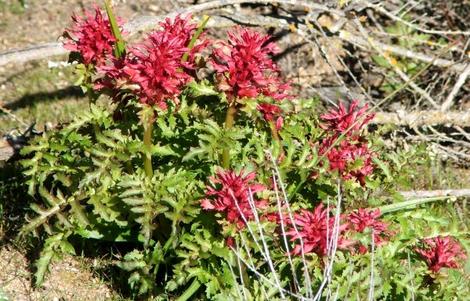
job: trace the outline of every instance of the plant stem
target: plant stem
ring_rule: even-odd
[[[176,301],[185,301],[192,297],[196,291],[200,288],[201,284],[197,279],[196,277],[191,284],[185,291]]]
[[[235,105],[230,105],[226,113],[225,125],[225,129],[227,130],[232,128],[234,124],[237,111]],[[229,149],[230,148],[226,147],[223,149],[222,160],[222,165],[224,169],[228,169],[230,166],[230,154]]]
[[[270,121],[269,123],[273,139],[276,141],[280,141],[280,139],[278,131],[276,127],[276,125],[274,121]]]
[[[282,163],[285,153],[282,145],[280,135],[279,137],[279,132],[276,126],[276,122],[274,121],[270,121],[269,123],[272,136],[273,139],[279,149],[279,154],[277,160],[280,163]]]
[[[147,120],[144,121],[144,136],[143,140],[145,148],[144,161],[144,168],[146,175],[149,179],[153,177],[152,156],[151,158],[152,139],[153,123],[153,119],[151,116],[147,116]]]

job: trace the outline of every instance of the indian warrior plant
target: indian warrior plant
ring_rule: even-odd
[[[109,3],[105,2],[105,13],[97,5],[83,16],[73,15],[71,27],[65,31],[65,47],[71,51],[70,59],[75,62],[80,85],[89,98],[89,109],[78,113],[73,121],[34,140],[23,152],[28,191],[36,200],[22,233],[35,233],[44,244],[36,265],[36,284],[41,284],[50,262],[63,253],[74,253],[85,245],[111,245],[123,255],[115,259],[118,267],[124,271],[132,294],[160,300],[186,300],[193,299],[238,300],[293,299],[310,300],[337,299],[428,300],[460,298],[468,292],[462,267],[465,251],[459,242],[467,235],[454,223],[455,214],[446,219],[439,212],[454,212],[446,205],[418,206],[421,201],[404,202],[396,192],[398,179],[406,181],[407,156],[385,150],[378,137],[366,130],[373,116],[367,106],[360,107],[357,101],[340,105],[324,114],[318,113],[319,107],[314,99],[300,100],[293,96],[288,82],[284,81],[272,56],[280,51],[270,36],[249,28],[237,27],[229,30],[225,41],[211,41],[205,30],[207,16],[197,25],[189,15],[164,20],[139,43],[127,43],[121,20],[115,17]]]

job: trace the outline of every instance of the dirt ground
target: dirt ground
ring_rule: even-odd
[[[65,257],[51,266],[51,271],[42,288],[34,289],[31,284],[31,272],[29,268],[30,263],[24,255],[11,247],[2,247],[0,251],[0,287],[8,299],[13,301],[48,300],[75,300],[79,301],[111,300],[117,298],[112,291],[102,280],[90,272],[85,263],[76,258],[69,257]]]

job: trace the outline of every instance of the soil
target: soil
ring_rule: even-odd
[[[111,300],[117,297],[107,285],[98,277],[92,274],[80,258],[67,256],[53,263],[50,268],[50,273],[42,287],[35,289],[32,284],[30,265],[29,260],[20,251],[16,250],[9,245],[0,249],[0,288],[9,300],[15,301],[48,300],[69,300],[84,301]]]

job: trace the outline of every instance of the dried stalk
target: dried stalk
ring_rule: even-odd
[[[449,60],[440,58],[436,58],[422,53],[418,53],[405,48],[400,47],[386,44],[378,41],[374,41],[374,45],[383,51],[388,52],[395,55],[408,58],[413,59],[427,63],[432,63],[433,66],[448,68],[452,71],[458,73],[462,73],[468,65],[459,63]],[[371,48],[367,40],[352,33],[344,30],[340,31],[339,38],[350,43],[367,49],[371,49]]]
[[[425,125],[446,124],[457,125],[461,127],[465,127],[470,126],[470,111],[463,111],[465,112],[458,111],[442,112],[438,110],[431,111],[414,111],[410,112],[402,111],[397,111],[396,113],[390,112],[377,112],[375,117],[372,122],[376,124],[393,124],[403,126],[420,126]]]
[[[470,62],[460,75],[455,85],[445,101],[444,102],[441,107],[441,111],[445,112],[446,111],[451,107],[453,103],[455,98],[459,92],[461,88],[465,83],[470,74]]]
[[[381,4],[373,4],[367,3],[367,7],[371,8],[386,16],[395,21],[404,24],[409,27],[417,31],[418,31],[429,34],[442,35],[457,35],[470,36],[470,31],[450,31],[432,30],[424,28],[421,27],[415,24],[409,22],[391,13],[381,6]],[[362,1],[360,2],[364,2],[366,1]]]

